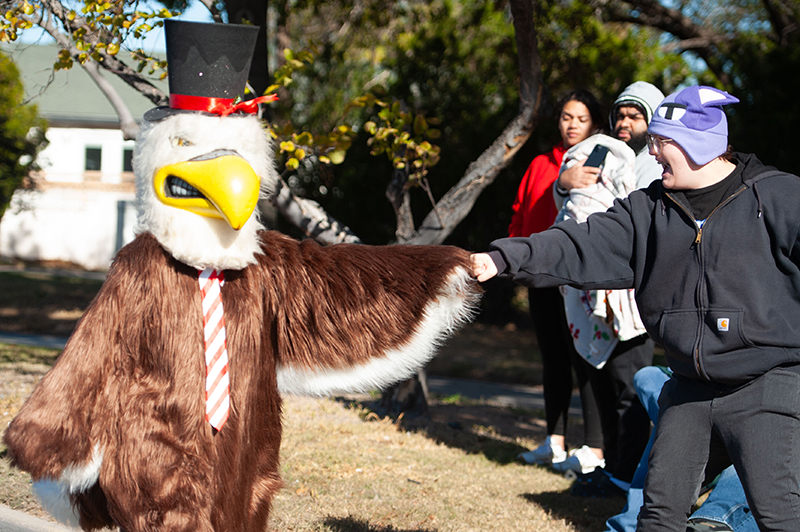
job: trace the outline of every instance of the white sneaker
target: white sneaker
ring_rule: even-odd
[[[545,465],[560,463],[567,459],[567,454],[561,446],[551,441],[551,437],[547,436],[543,444],[533,450],[522,453],[516,457],[528,464]]]
[[[597,457],[593,451],[585,445],[578,449],[570,451],[569,456],[562,462],[553,464],[554,469],[560,472],[564,473],[571,470],[579,474],[586,474],[592,472],[596,467],[605,467],[605,460]]]

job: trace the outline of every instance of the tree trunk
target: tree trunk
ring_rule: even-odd
[[[470,165],[461,180],[447,192],[426,217],[420,227],[403,244],[441,244],[468,214],[480,194],[511,161],[530,136],[535,126],[542,90],[540,78],[541,68],[537,45],[537,36],[533,25],[534,5],[533,0],[512,0],[511,5],[517,45],[520,77],[520,112],[495,141]],[[385,390],[379,403],[380,409],[390,415],[402,412],[406,415],[425,415],[428,409],[428,390],[426,374],[422,369],[416,377]]]

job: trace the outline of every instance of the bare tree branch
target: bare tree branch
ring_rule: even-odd
[[[129,85],[149,99],[156,105],[167,105],[168,97],[143,76],[114,56],[108,54],[103,50],[97,50],[103,59],[98,65],[119,77]],[[85,25],[85,19],[77,16],[71,21],[67,18],[67,12],[59,0],[41,0],[44,8],[52,17],[58,19],[70,33]],[[50,21],[43,19],[37,24],[56,40],[60,47],[69,51],[70,55],[75,61],[79,61],[79,57],[82,52],[75,47],[70,38],[53,25]],[[85,40],[93,44],[100,42],[100,36],[87,34]]]
[[[719,50],[725,51],[732,40],[732,36],[719,33],[712,29],[694,22],[691,18],[684,16],[680,10],[666,7],[657,0],[590,0],[591,4],[603,8],[610,21],[632,23],[655,28],[670,34],[680,40],[673,47],[692,51],[698,55],[724,86],[730,88],[732,83],[730,77],[723,67],[724,63],[720,57]]]
[[[82,66],[87,73],[112,105],[120,120],[120,127],[126,140],[131,140],[136,138],[139,128],[129,109],[112,85],[101,75],[97,63],[93,60],[89,59]],[[81,53],[71,42],[68,38],[54,27],[51,22],[43,17],[38,23],[40,27],[53,37],[62,48],[68,50],[71,56],[76,57]]]
[[[768,14],[771,23],[776,35],[776,42],[781,46],[787,46],[800,28],[800,7],[796,3],[788,2],[785,0],[761,0]]]
[[[410,195],[406,186],[408,182],[408,173],[406,169],[395,169],[391,180],[386,190],[385,195],[392,205],[395,212],[396,222],[395,238],[398,243],[405,243],[413,235],[414,229],[414,223],[411,208]]]
[[[138,135],[139,127],[136,121],[124,101],[119,95],[112,85],[102,76],[96,62],[89,60],[83,66],[84,70],[88,73],[98,87],[104,94],[110,103],[114,108],[120,120],[120,128],[123,134],[124,140],[135,140]]]
[[[541,96],[526,106],[506,128],[500,136],[477,160],[470,164],[465,174],[457,184],[447,192],[437,204],[437,209],[444,223],[443,227],[434,212],[429,213],[407,244],[441,244],[452,232],[458,224],[467,216],[481,192],[488,186],[511,161],[530,136],[535,126],[536,118],[536,106]],[[542,89],[540,85],[539,96]]]
[[[443,196],[434,209],[426,216],[421,225],[407,243],[412,244],[441,244],[469,213],[480,194],[510,163],[534,130],[542,91],[540,62],[537,45],[537,36],[533,24],[534,2],[530,0],[510,0],[517,44],[520,79],[520,112],[509,124],[497,139],[468,168],[461,180]]]
[[[360,239],[347,227],[330,216],[318,203],[308,199],[297,197],[286,183],[281,178],[272,200],[275,206],[288,221],[322,244],[346,243],[361,243]]]

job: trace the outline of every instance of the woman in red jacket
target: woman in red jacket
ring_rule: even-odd
[[[576,352],[567,325],[562,297],[558,288],[529,288],[530,310],[542,357],[545,408],[548,437],[537,449],[520,454],[521,459],[530,464],[556,464],[567,459],[565,438],[568,413],[572,392],[572,368],[578,379],[584,419],[584,443],[575,453],[579,456],[583,474],[590,472],[597,466],[604,466],[602,446],[603,440],[599,411],[589,384],[586,365]],[[586,90],[576,89],[568,92],[559,101],[558,127],[562,141],[549,152],[536,157],[529,166],[522,180],[512,208],[513,214],[509,230],[509,237],[525,237],[549,228],[553,223],[558,211],[553,199],[553,185],[558,176],[564,153],[571,147],[600,130],[604,121],[599,102]]]

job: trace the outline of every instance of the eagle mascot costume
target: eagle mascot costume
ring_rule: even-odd
[[[255,209],[259,196],[274,190],[277,180],[271,143],[254,112],[258,104],[235,99],[244,89],[257,30],[247,26],[167,21],[166,30],[171,105],[146,112],[134,153],[137,194],[137,237],[117,253],[105,282],[74,331],[62,354],[7,428],[4,438],[12,464],[30,473],[39,499],[60,521],[89,530],[118,526],[125,532],[265,531],[272,499],[280,487],[281,394],[324,395],[380,388],[409,376],[433,356],[436,344],[471,317],[480,290],[470,276],[466,251],[444,246],[368,246],[343,244],[326,247],[262,229]]]

